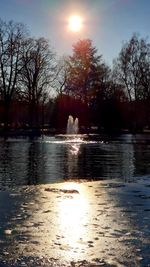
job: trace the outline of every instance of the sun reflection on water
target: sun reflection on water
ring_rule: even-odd
[[[75,245],[77,241],[78,243],[81,239],[81,235],[82,237],[85,233],[85,229],[86,230],[84,226],[85,225],[87,220],[88,206],[88,202],[85,196],[79,193],[69,195],[66,195],[61,201],[58,205],[59,215],[59,221],[60,219],[59,225],[59,229],[66,237],[66,242],[73,248]],[[78,192],[78,184],[72,183],[67,183],[67,187],[65,184],[65,189],[70,190],[76,190],[76,192]]]
[[[28,194],[25,190],[24,197],[21,208],[22,216],[26,215],[23,220],[19,220],[16,215],[16,227],[15,232],[17,243],[10,244],[9,253],[14,253],[18,256],[23,254],[31,256],[36,255],[42,257],[55,258],[67,262],[83,260],[93,261],[93,259],[102,258],[110,264],[116,262],[116,254],[119,260],[124,260],[127,256],[132,254],[134,247],[129,241],[137,236],[131,236],[137,230],[128,218],[132,213],[128,215],[125,212],[124,201],[120,197],[119,188],[121,192],[122,187],[118,187],[118,184],[98,183],[87,183],[65,182],[66,183],[53,185],[39,186],[32,189],[32,195]],[[27,198],[29,195],[32,198]],[[19,250],[18,247],[18,240],[19,242]],[[13,222],[14,225],[14,217]]]
[[[80,146],[81,145],[73,144],[75,145],[71,145],[69,152],[73,155],[77,156],[79,154]]]

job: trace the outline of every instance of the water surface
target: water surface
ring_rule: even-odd
[[[78,179],[82,180],[99,180],[114,179],[131,182],[145,177],[150,176],[150,137],[147,135],[122,135],[116,138],[117,137],[86,136],[80,135],[77,137],[67,138],[59,135],[57,136],[39,138],[34,140],[26,139],[16,139],[0,140],[0,186],[26,185],[37,184],[41,184],[59,182],[70,179],[74,180]]]
[[[35,267],[46,266],[91,267],[101,266],[110,267],[140,267],[150,266],[150,256],[149,252],[150,244],[149,238],[150,234],[150,135],[142,135],[100,136],[89,136],[85,135],[69,136],[57,135],[59,136],[44,137],[33,140],[21,138],[17,139],[0,140],[0,267],[18,267],[22,266]]]

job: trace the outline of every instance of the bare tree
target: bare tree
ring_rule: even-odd
[[[150,44],[143,39],[141,39],[140,42],[140,53],[141,55],[139,63],[140,81],[140,95],[141,99],[144,99],[150,101]]]
[[[50,49],[48,41],[43,38],[37,39],[30,38],[25,41],[23,49],[22,60],[22,64],[23,68],[20,77],[20,83],[24,91],[25,96],[29,104],[29,126],[38,126],[38,117],[39,113],[38,110],[39,104],[46,100],[45,94],[49,91],[51,83],[52,83],[55,77],[56,69],[56,65],[55,56],[54,52]]]
[[[68,65],[69,57],[64,56],[58,60],[57,66],[56,79],[54,81],[53,86],[55,89],[56,93],[60,96],[62,96],[63,93],[66,93],[66,90],[65,89],[68,77]]]
[[[114,72],[116,72],[116,75],[119,82],[123,83],[127,91],[128,96],[130,101],[144,98],[145,93],[149,95],[150,73],[150,46],[147,42],[146,40],[138,38],[138,37],[135,33],[130,40],[126,43],[124,45],[122,48],[118,58],[114,63]]]
[[[144,116],[146,115],[140,116],[142,114],[149,113],[149,108],[147,108],[148,112],[146,112],[146,107],[149,107],[150,95],[150,45],[146,39],[140,38],[135,33],[130,40],[124,44],[119,55],[119,56],[114,65],[114,73],[116,73],[117,80],[120,84],[121,82],[125,88],[128,98],[130,102],[130,117],[134,119],[132,119],[132,130],[142,129],[144,125]],[[139,107],[140,106],[141,111],[139,114]]]
[[[5,128],[7,128],[10,120],[10,106],[18,85],[18,79],[20,71],[22,67],[21,62],[21,54],[22,44],[24,37],[26,34],[26,30],[23,24],[15,23],[11,21],[7,23],[6,23],[1,20],[0,21],[0,91],[1,95],[4,105],[4,120]]]

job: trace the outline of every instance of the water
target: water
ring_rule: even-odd
[[[79,123],[78,118],[74,118],[76,119],[74,120],[73,116],[69,115],[67,125],[66,133],[69,134],[78,134],[79,130]]]
[[[94,266],[113,266],[130,267],[139,266],[143,267],[150,266],[150,256],[149,252],[150,244],[149,238],[150,234],[150,135],[122,135],[118,137],[77,135],[58,135],[58,136],[39,138],[35,140],[25,139],[16,139],[0,140],[0,266],[11,266],[16,267],[25,266],[32,267],[43,266],[47,267],[54,266],[83,266],[87,267]],[[82,182],[89,180],[93,182]]]
[[[57,182],[61,182],[68,179],[77,180],[75,179],[86,180],[99,180],[114,179],[131,182],[137,179],[142,179],[146,176],[150,176],[150,138],[140,135],[136,136],[128,135],[123,135],[118,138],[103,138],[95,136],[88,137],[85,135],[72,136],[69,138],[60,135],[60,136],[40,138],[35,140],[23,139],[16,139],[0,140],[0,186],[26,185],[52,183]]]

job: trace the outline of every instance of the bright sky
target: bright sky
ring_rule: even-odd
[[[117,56],[121,48],[123,41],[129,40],[132,34],[136,32],[140,34],[141,37],[149,37],[150,33],[150,22],[149,18],[150,8],[150,0],[0,0],[0,16],[4,21],[12,20],[26,24],[31,34],[36,37],[45,37],[49,39],[52,46],[59,55],[68,54],[72,53],[72,44],[83,38],[91,38],[98,51],[98,53],[103,55],[104,60],[109,64],[111,64],[113,59]],[[69,31],[67,23],[68,20],[71,15],[80,15],[83,21],[83,26],[80,32],[73,32]]]

